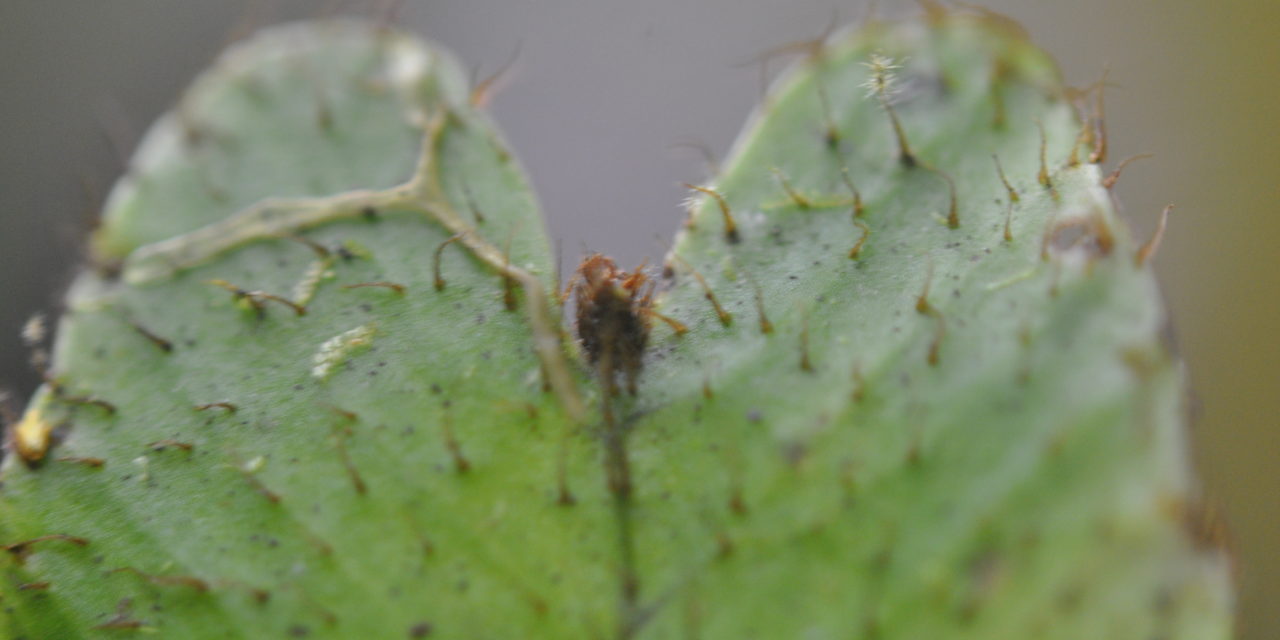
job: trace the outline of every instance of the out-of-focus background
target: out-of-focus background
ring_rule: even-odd
[[[1192,384],[1195,453],[1207,496],[1221,506],[1232,522],[1238,559],[1242,640],[1280,638],[1280,548],[1280,468],[1280,34],[1280,2],[1273,0],[1078,0],[1071,2],[988,0],[984,4],[1021,20],[1039,44],[1058,56],[1068,82],[1083,87],[1111,66],[1108,118],[1114,160],[1148,150],[1157,157],[1129,167],[1117,190],[1138,233],[1145,238],[1164,204],[1178,204],[1157,265]],[[484,77],[520,51],[516,73],[493,102],[494,115],[531,174],[551,228],[570,265],[585,248],[611,253],[626,265],[661,256],[667,239],[683,218],[681,182],[703,178],[703,159],[681,143],[700,142],[722,157],[762,90],[757,67],[745,63],[774,46],[816,37],[836,15],[842,24],[863,17],[867,0],[473,0],[446,2],[407,1],[394,20],[451,47]],[[39,0],[0,1],[0,384],[25,397],[35,386],[18,330],[32,312],[54,310],[75,264],[88,225],[141,133],[223,46],[258,26],[333,12],[380,16],[392,2],[299,0],[50,2]],[[882,2],[881,16],[915,11],[912,4]]]

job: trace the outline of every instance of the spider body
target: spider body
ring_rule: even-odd
[[[636,379],[643,365],[643,357],[651,327],[653,282],[640,270],[630,273],[620,270],[611,259],[601,254],[593,254],[584,259],[576,271],[571,286],[576,306],[575,329],[589,362],[597,371],[610,393],[616,391],[618,376],[624,377],[629,393],[636,393]]]

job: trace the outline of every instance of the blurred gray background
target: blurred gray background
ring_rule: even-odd
[[[990,0],[984,4],[1015,17],[1060,60],[1069,83],[1086,85],[1109,63],[1116,87],[1107,96],[1114,159],[1149,150],[1158,156],[1131,167],[1117,189],[1135,228],[1145,238],[1164,204],[1178,204],[1157,265],[1193,385],[1194,449],[1207,492],[1232,519],[1239,568],[1243,639],[1280,638],[1280,553],[1269,546],[1280,539],[1280,186],[1280,3],[1273,0],[1077,0],[1073,2]],[[396,21],[451,47],[483,76],[497,70],[519,48],[519,65],[491,108],[533,178],[551,229],[570,263],[586,248],[612,253],[624,265],[662,256],[664,243],[682,219],[680,181],[698,180],[705,174],[699,153],[676,145],[697,140],[722,157],[761,92],[757,68],[742,64],[774,46],[818,36],[833,17],[850,23],[865,13],[865,0],[408,0]],[[17,332],[33,311],[52,311],[73,271],[82,238],[139,135],[224,45],[257,26],[330,12],[377,15],[387,3],[356,1],[0,0],[0,316],[0,384],[25,397],[35,385]],[[885,2],[882,16],[915,11],[913,4]]]

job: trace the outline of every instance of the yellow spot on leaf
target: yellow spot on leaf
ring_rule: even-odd
[[[33,463],[42,460],[49,448],[54,425],[46,419],[40,406],[35,406],[28,410],[13,430],[13,440],[16,451],[25,461]]]

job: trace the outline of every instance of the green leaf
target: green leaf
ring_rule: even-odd
[[[689,325],[689,335],[661,342],[644,382],[631,441],[640,500],[632,519],[646,585],[677,587],[706,637],[848,637],[939,638],[1221,638],[1228,627],[1223,555],[1199,550],[1182,527],[1194,495],[1185,457],[1178,368],[1160,339],[1162,313],[1151,271],[1136,264],[1134,248],[1105,188],[1053,63],[1016,33],[986,18],[946,14],[928,22],[873,26],[822,51],[785,80],[758,114],[714,188],[731,210],[740,241],[728,240],[717,201],[702,196],[666,265],[677,275],[658,310]],[[916,165],[903,162],[890,117],[875,91],[876,57],[894,60],[892,108],[901,121]],[[1047,135],[1047,185],[1040,182],[1040,124]],[[708,288],[733,319],[726,327],[705,295]],[[992,154],[1006,167],[1017,202],[1003,185]],[[674,637],[681,622],[673,615],[656,637]],[[762,331],[757,292],[772,331]]]
[[[607,511],[557,506],[560,464],[580,478],[595,470],[585,438],[570,439],[563,406],[543,390],[528,314],[548,311],[552,264],[536,206],[520,172],[483,117],[470,108],[457,66],[445,55],[401,34],[338,23],[294,26],[267,33],[229,53],[148,136],[128,177],[118,187],[96,243],[105,258],[128,254],[119,275],[86,272],[74,285],[59,332],[53,371],[63,391],[43,390],[31,406],[63,435],[36,469],[11,456],[5,463],[0,540],[11,543],[62,531],[89,539],[84,547],[51,539],[5,559],[6,637],[78,638],[103,625],[152,627],[167,637],[282,637],[294,629],[347,637],[404,637],[427,624],[446,637],[490,637],[518,628],[545,635],[601,623],[611,612]],[[508,249],[514,276],[528,278],[516,311],[506,310],[503,276]],[[239,299],[211,279],[305,303],[305,316],[272,299]],[[473,230],[438,253],[443,289],[436,290],[433,263],[437,249],[463,227]],[[584,482],[574,490],[584,502],[604,489]],[[75,401],[74,395],[107,399],[116,411]],[[23,592],[20,585],[46,583],[47,589]],[[101,468],[67,458],[100,458]],[[560,563],[567,554],[596,562]]]
[[[1,592],[5,637],[112,637],[132,628],[171,637],[568,638],[1226,638],[1230,633],[1227,563],[1198,507],[1185,453],[1178,365],[1159,338],[1163,319],[1156,287],[1101,181],[1101,140],[1081,123],[1051,61],[999,18],[932,11],[925,21],[872,25],[818,49],[782,81],[742,138],[724,174],[695,192],[688,224],[677,240],[653,311],[689,327],[681,336],[632,306],[652,332],[636,395],[604,393],[561,330],[549,247],[528,186],[446,54],[397,32],[340,22],[276,28],[228,53],[148,135],[93,241],[98,265],[78,278],[59,329],[51,376],[15,429],[0,492]]]

